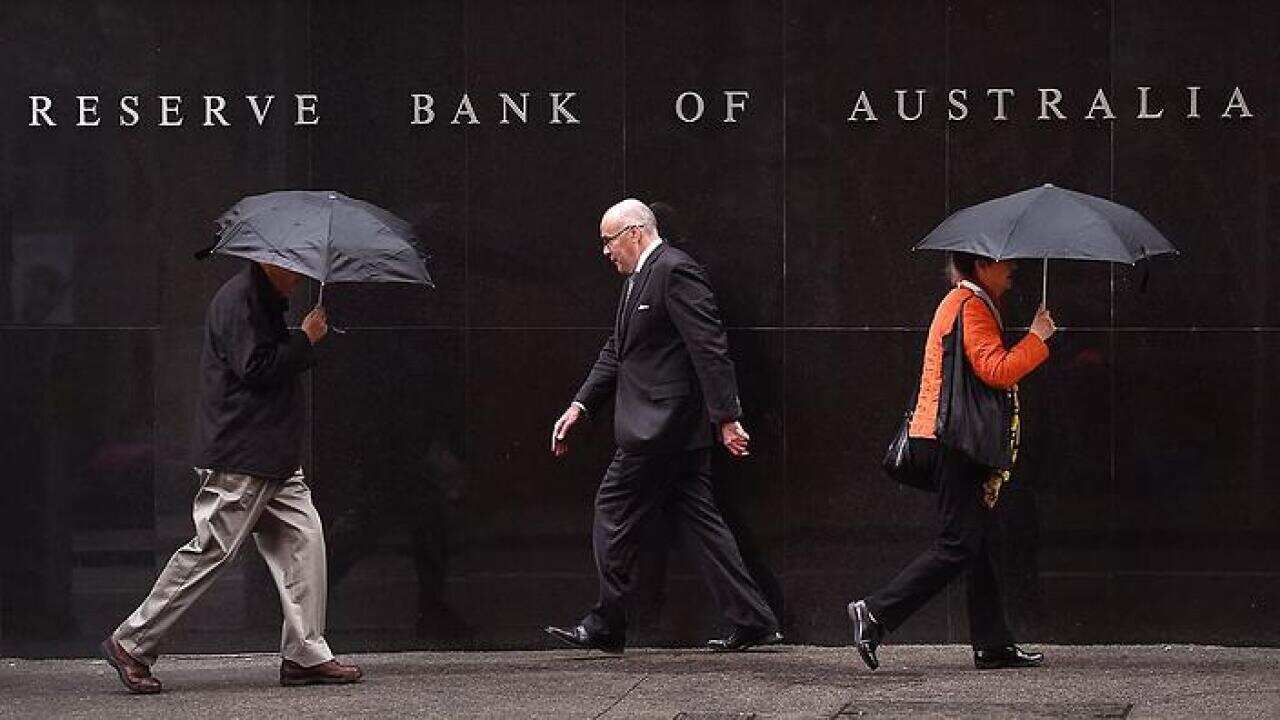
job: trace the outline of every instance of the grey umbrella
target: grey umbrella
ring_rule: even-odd
[[[1158,255],[1178,252],[1166,238],[1138,212],[1105,199],[1047,184],[984,202],[955,212],[913,248],[966,252],[997,260],[1016,259],[1039,259],[1044,262],[1043,301],[1047,299],[1047,265],[1049,259],[1089,260],[1131,264]]]
[[[198,253],[197,257],[218,253],[265,262],[298,272],[321,282],[318,304],[322,304],[325,285],[336,282],[402,282],[434,286],[426,268],[424,256],[410,225],[386,210],[335,191],[280,191],[243,198],[217,220],[217,240],[212,246]]]

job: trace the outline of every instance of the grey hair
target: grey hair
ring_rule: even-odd
[[[610,208],[610,212],[616,213],[617,217],[628,225],[641,225],[650,230],[656,235],[658,231],[656,216],[648,205],[635,198],[627,198]]]

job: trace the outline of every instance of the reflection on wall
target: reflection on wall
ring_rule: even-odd
[[[73,284],[75,237],[67,234],[16,234],[12,240],[12,306],[17,324],[34,325],[74,324]]]

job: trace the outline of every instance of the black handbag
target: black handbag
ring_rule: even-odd
[[[1013,463],[1013,445],[1009,442],[1013,408],[1011,392],[989,387],[975,376],[965,357],[964,346],[964,305],[962,302],[952,333],[943,339],[943,383],[940,399],[935,435],[941,443],[960,451],[978,464],[998,470],[1009,470]]]
[[[918,391],[912,396],[895,437],[891,440],[882,462],[882,467],[889,477],[900,484],[931,492],[937,492],[937,481],[934,470],[938,442],[929,438],[912,438],[909,432]]]

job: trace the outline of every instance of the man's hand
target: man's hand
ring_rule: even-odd
[[[327,321],[327,316],[323,307],[317,306],[310,311],[305,317],[302,322],[301,327],[311,343],[315,345],[327,335],[329,327]]]
[[[580,418],[582,413],[581,409],[576,405],[571,404],[564,412],[556,422],[553,428],[551,443],[551,452],[557,457],[564,456],[568,451],[567,435]]]
[[[736,457],[744,457],[749,455],[748,447],[750,439],[746,431],[738,421],[726,421],[720,425],[720,437],[722,443],[730,454]]]
[[[1030,331],[1040,337],[1041,341],[1048,341],[1057,330],[1056,324],[1047,308],[1042,305],[1038,309],[1030,327]]]

